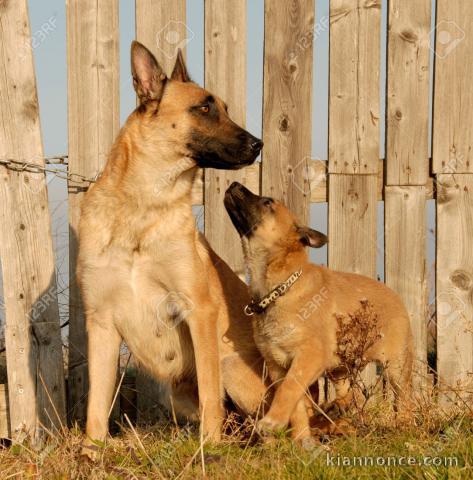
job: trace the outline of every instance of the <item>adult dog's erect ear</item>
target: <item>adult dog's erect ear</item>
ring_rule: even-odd
[[[175,80],[183,82],[190,82],[191,80],[188,74],[181,49],[178,49],[178,51],[174,67],[171,76],[171,80]]]
[[[167,78],[164,72],[151,52],[143,45],[134,40],[131,47],[131,66],[134,88],[139,98],[141,104],[149,100],[155,100],[160,101],[162,97]]]
[[[312,229],[308,227],[304,227],[298,226],[297,231],[300,237],[300,240],[303,245],[315,248],[319,248],[325,245],[328,241],[327,236],[322,233]]]

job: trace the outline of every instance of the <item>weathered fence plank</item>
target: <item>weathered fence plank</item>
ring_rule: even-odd
[[[281,2],[276,0],[265,0],[265,7],[263,131],[264,147],[262,165],[262,188],[263,194],[280,199],[297,215],[301,222],[308,222],[310,191],[307,187],[306,174],[308,161],[311,155],[312,116],[312,86],[314,19],[315,12],[314,1],[309,0]]]
[[[8,384],[0,384],[0,439],[11,438],[9,411],[8,392]]]
[[[194,34],[186,26],[186,0],[136,0],[136,39],[145,45],[155,56],[168,75],[172,72],[178,48],[182,49],[184,56],[187,43],[192,39]],[[137,417],[139,422],[146,423],[157,420],[159,409],[158,405],[162,401],[162,397],[168,393],[168,389],[154,380],[145,372],[138,370],[136,379],[137,401]]]
[[[186,0],[135,0],[136,8],[136,36],[137,40],[144,44],[156,57],[168,75],[171,74],[177,52],[179,48],[185,53],[185,48],[188,42],[191,41],[194,35],[186,26]]]
[[[379,146],[379,81],[381,0],[331,0],[330,5],[330,101],[329,130],[329,172],[351,174],[355,173],[372,174],[378,172]]]
[[[390,0],[389,5],[388,30],[387,114],[387,185],[425,185],[429,176],[428,153],[429,103],[429,76],[431,13],[432,0]]]
[[[329,174],[329,199],[328,236],[330,240],[328,246],[328,264],[331,269],[356,273],[376,278],[377,256],[378,251],[377,238],[377,186],[378,180],[376,175],[363,175]],[[365,387],[378,386],[375,364],[369,364],[362,373],[362,379]],[[347,124],[345,128],[351,128]]]
[[[473,209],[473,176],[467,173],[473,173],[472,150],[473,135],[470,127],[473,122],[473,91],[471,87],[473,46],[473,3],[460,0],[437,0],[437,11],[433,135],[433,170],[437,174],[437,303],[437,368],[441,386],[461,389],[472,386],[473,358]],[[455,393],[445,391],[441,398],[446,404],[457,399]],[[465,391],[457,393],[466,397]]]
[[[379,154],[379,92],[381,0],[367,2],[356,0],[332,0],[330,4],[329,150],[329,260],[329,266],[337,270],[350,271],[376,278],[377,236],[377,181]],[[364,373],[364,380],[367,385],[375,380],[375,366],[368,365]]]
[[[227,104],[231,118],[242,127],[246,122],[246,54],[247,49],[246,20],[246,0],[234,0],[230,2],[222,2],[218,0],[205,0],[205,85],[208,90],[221,97]],[[234,181],[239,181],[258,194],[259,179],[248,175],[248,168],[235,172],[209,169],[204,172],[205,220],[205,231],[207,239],[219,255],[240,275],[245,271],[239,237],[225,211],[223,200],[226,188]]]
[[[119,126],[119,51],[118,0],[107,0],[99,2],[95,0],[68,0],[66,4],[67,12],[68,91],[68,103],[69,171],[89,177],[93,177],[103,169],[110,148],[118,132]],[[78,242],[78,228],[80,216],[80,205],[88,185],[70,181],[68,185],[69,197],[69,264],[70,280],[69,289],[70,297],[69,312],[70,316],[69,337],[69,415],[71,419],[84,420],[88,387],[87,360],[87,343],[84,314],[76,281],[76,265]]]
[[[376,262],[378,249],[376,232],[377,224],[377,177],[373,175],[345,175],[331,174],[329,180],[330,184],[329,193],[329,227],[328,262],[331,269],[356,273],[376,278]]]
[[[14,438],[19,439],[26,434],[36,437],[40,430],[40,423],[48,427],[61,425],[65,419],[65,396],[63,360],[56,285],[56,279],[45,173],[14,172],[0,165],[0,246],[6,314],[5,337],[8,373],[11,433]],[[27,4],[26,0],[15,2],[0,2],[0,52],[2,60],[0,64],[0,159],[10,159],[32,163],[40,167],[44,166],[43,151]]]
[[[385,188],[385,283],[400,294],[409,313],[414,339],[416,362],[414,366],[415,375],[414,380],[417,387],[427,382],[427,359],[426,260],[426,191],[425,186],[429,178],[429,77],[431,14],[431,0],[421,0],[414,2],[402,0],[389,1],[388,27],[387,118],[386,167],[386,184],[391,186]]]
[[[473,75],[473,64],[471,60],[473,53],[473,2],[461,0],[437,0],[437,16],[435,56],[435,78],[433,136],[433,173],[473,173],[473,131],[470,127],[473,122],[473,90],[471,86],[471,79]]]
[[[426,383],[428,371],[427,366],[427,316],[426,241],[426,188],[421,186],[390,186],[385,188],[385,283],[400,295],[409,314],[414,341],[415,357],[417,361],[414,365],[416,387]]]
[[[453,175],[443,174],[438,176],[437,189],[437,290],[437,366],[440,388],[445,391],[441,398],[445,403],[454,402],[461,398],[471,400],[473,385],[473,269],[473,175]],[[469,390],[468,395],[465,390]]]

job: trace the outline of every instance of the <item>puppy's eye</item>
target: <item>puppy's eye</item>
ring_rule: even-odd
[[[201,112],[206,114],[209,113],[210,109],[209,105],[204,105],[200,107],[200,110]]]
[[[273,200],[269,199],[264,199],[263,204],[266,207],[271,207],[273,203]]]

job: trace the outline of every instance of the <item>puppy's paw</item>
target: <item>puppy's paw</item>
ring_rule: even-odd
[[[297,445],[299,445],[303,450],[310,451],[314,450],[316,447],[320,446],[320,442],[318,442],[315,438],[310,435],[309,436],[305,436],[302,438],[295,440]]]
[[[284,430],[288,423],[281,420],[271,416],[268,414],[258,421],[256,427],[259,433],[263,434],[268,433],[272,433]]]
[[[322,405],[322,409],[325,413],[327,415],[333,420],[341,417],[345,415],[346,414],[346,410],[342,404],[336,400],[335,401]]]

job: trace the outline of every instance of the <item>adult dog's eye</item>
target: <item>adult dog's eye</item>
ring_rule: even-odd
[[[204,105],[200,107],[200,110],[201,112],[206,114],[209,113],[210,109],[209,105]]]

